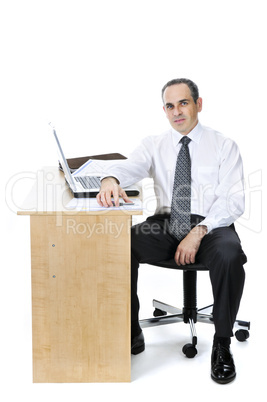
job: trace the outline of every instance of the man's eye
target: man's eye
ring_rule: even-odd
[[[183,106],[189,105],[188,104],[188,102],[185,101],[180,104]]]
[[[167,105],[167,109],[169,109],[169,110],[173,108],[173,105]]]

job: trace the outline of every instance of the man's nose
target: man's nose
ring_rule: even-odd
[[[175,105],[177,106],[174,106],[173,110],[173,114],[176,116],[180,115],[181,111],[179,105]]]

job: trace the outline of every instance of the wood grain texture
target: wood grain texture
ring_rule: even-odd
[[[62,216],[59,222],[56,216],[35,215],[31,217],[32,297],[33,355],[33,382],[119,382],[130,381],[130,236],[131,216],[125,215],[121,216],[89,215]]]

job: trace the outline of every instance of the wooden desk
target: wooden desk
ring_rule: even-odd
[[[33,372],[33,382],[130,382],[130,232],[132,215],[141,214],[141,210],[131,211],[113,210],[93,211],[70,211],[65,208],[72,195],[65,182],[63,174],[56,168],[47,168],[38,172],[35,185],[18,215],[30,215],[31,231],[32,299]]]

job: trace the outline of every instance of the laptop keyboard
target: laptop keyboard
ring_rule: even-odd
[[[84,189],[100,188],[101,184],[99,177],[93,176],[74,176],[74,179],[82,185]]]

